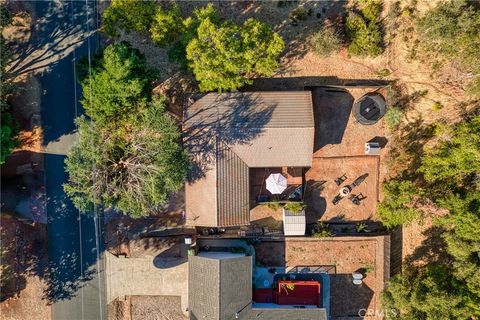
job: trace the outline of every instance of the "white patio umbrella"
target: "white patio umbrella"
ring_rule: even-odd
[[[268,190],[273,194],[280,194],[286,189],[287,185],[287,180],[282,174],[278,173],[272,173],[266,180],[266,189]]]

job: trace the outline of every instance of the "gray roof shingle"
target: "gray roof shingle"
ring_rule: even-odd
[[[252,259],[250,256],[246,257],[238,257],[227,259],[217,259],[195,256],[189,257],[189,303],[190,319],[199,320],[226,320],[235,319],[235,313],[242,309],[251,302],[252,286]]]

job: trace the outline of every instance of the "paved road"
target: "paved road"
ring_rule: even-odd
[[[97,46],[97,34],[88,31],[95,29],[95,18],[96,2],[74,1],[32,1],[25,4],[34,12],[35,29],[24,52],[25,60],[16,67],[21,72],[36,72],[43,91],[41,100],[42,120],[45,140],[43,145],[56,144],[56,154],[47,154],[45,159],[48,224],[49,257],[51,268],[51,276],[49,282],[49,296],[54,302],[52,309],[52,320],[87,320],[106,319],[105,288],[103,276],[103,252],[101,232],[101,225],[93,215],[80,215],[65,195],[62,188],[68,177],[64,170],[64,153],[72,141],[72,135],[75,131],[74,118],[82,112],[78,99],[81,91],[75,80],[74,60],[88,54],[89,44],[92,54]]]

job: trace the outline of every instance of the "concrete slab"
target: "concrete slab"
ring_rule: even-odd
[[[184,263],[168,269],[161,269],[154,266],[154,257],[138,258],[126,258],[121,256],[117,257],[109,252],[105,252],[106,264],[107,302],[109,303],[121,296],[181,296],[182,311],[186,310],[188,302],[188,263]]]

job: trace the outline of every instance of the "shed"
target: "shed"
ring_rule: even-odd
[[[305,209],[300,212],[294,212],[284,209],[283,210],[283,220],[284,234],[287,236],[301,236],[305,235],[306,224]]]

